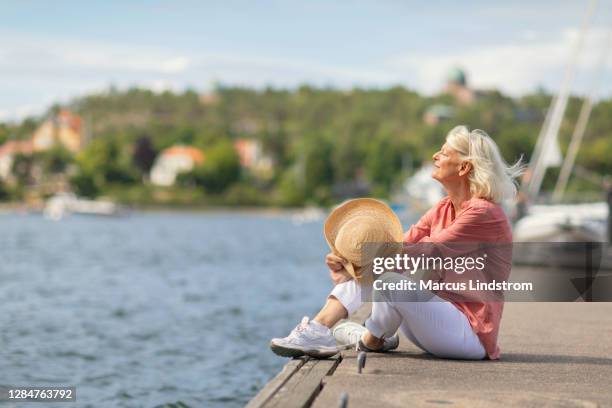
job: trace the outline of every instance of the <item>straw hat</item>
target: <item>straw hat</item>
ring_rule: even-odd
[[[359,282],[361,278],[361,267],[371,264],[375,256],[380,256],[379,251],[389,243],[401,243],[403,239],[403,232],[400,220],[390,207],[381,201],[368,198],[360,198],[347,201],[335,208],[326,220],[324,227],[324,235],[333,253],[342,257],[348,261],[342,265]],[[363,253],[362,248],[365,243],[373,243],[366,246],[368,253]]]

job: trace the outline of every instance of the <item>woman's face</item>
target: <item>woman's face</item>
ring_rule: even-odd
[[[447,183],[457,181],[466,174],[465,169],[465,164],[462,165],[462,162],[457,151],[451,148],[445,143],[440,150],[433,155],[434,167],[434,171],[431,173],[433,178],[443,183]]]

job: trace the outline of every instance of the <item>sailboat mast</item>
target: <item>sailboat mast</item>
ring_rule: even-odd
[[[550,116],[550,120],[545,132],[541,135],[543,140],[537,142],[541,147],[537,156],[533,160],[532,172],[527,189],[529,197],[534,198],[539,194],[542,182],[549,163],[547,162],[552,155],[557,144],[557,138],[560,127],[566,108],[571,84],[574,78],[578,57],[582,49],[585,35],[588,30],[590,20],[598,0],[591,0],[588,6],[582,23],[580,32],[571,55],[570,62],[567,67],[562,84],[561,88],[553,106]]]
[[[608,56],[612,47],[612,30],[610,30],[599,61],[597,65],[598,74],[591,87],[590,91],[584,101],[566,156],[557,181],[553,195],[553,200],[558,201],[562,199],[564,193],[570,176],[574,167],[576,157],[585,133],[588,122],[592,109],[592,100],[601,79]]]

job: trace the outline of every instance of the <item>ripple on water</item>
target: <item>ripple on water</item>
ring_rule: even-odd
[[[243,310],[239,307],[234,306],[232,307],[227,308],[227,312],[226,313],[232,316],[240,316],[243,314]]]
[[[287,292],[279,293],[277,297],[279,301],[284,302],[288,302],[292,299],[292,295],[291,294]]]
[[[98,356],[97,356],[90,354],[83,353],[71,350],[72,351],[61,351],[54,353],[55,358],[56,357],[65,358],[76,358],[81,360],[90,362],[98,360]]]
[[[108,373],[92,376],[87,376],[83,377],[83,380],[87,382],[95,382],[99,381],[112,379],[116,377],[116,373],[110,372],[112,373]]]
[[[129,335],[130,338],[139,341],[145,342],[154,340],[160,336],[160,333],[156,331],[150,331],[152,332],[133,333]]]
[[[178,388],[172,385],[165,385],[157,389],[158,392],[173,392],[178,390]]]
[[[187,303],[201,303],[206,300],[206,297],[201,294],[193,293],[187,293],[183,295],[183,301]]]
[[[112,311],[112,317],[119,319],[124,319],[128,316],[128,312],[123,308],[118,308]]]
[[[174,348],[176,349],[164,349],[157,352],[156,354],[160,356],[179,356],[184,354],[184,352],[182,349],[178,349]]]
[[[180,401],[165,403],[166,404],[157,405],[153,408],[191,408],[193,407],[184,402],[179,400]]]

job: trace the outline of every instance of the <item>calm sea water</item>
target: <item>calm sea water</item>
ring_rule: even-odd
[[[77,407],[151,407],[181,401],[193,407],[235,407],[244,405],[287,362],[268,351],[270,337],[285,335],[306,315],[312,316],[325,299],[331,285],[323,260],[328,249],[322,235],[322,221],[295,227],[288,216],[270,216],[227,213],[186,214],[182,213],[135,214],[119,219],[72,217],[55,223],[38,216],[0,215],[0,328],[0,385],[31,386],[77,386]]]

